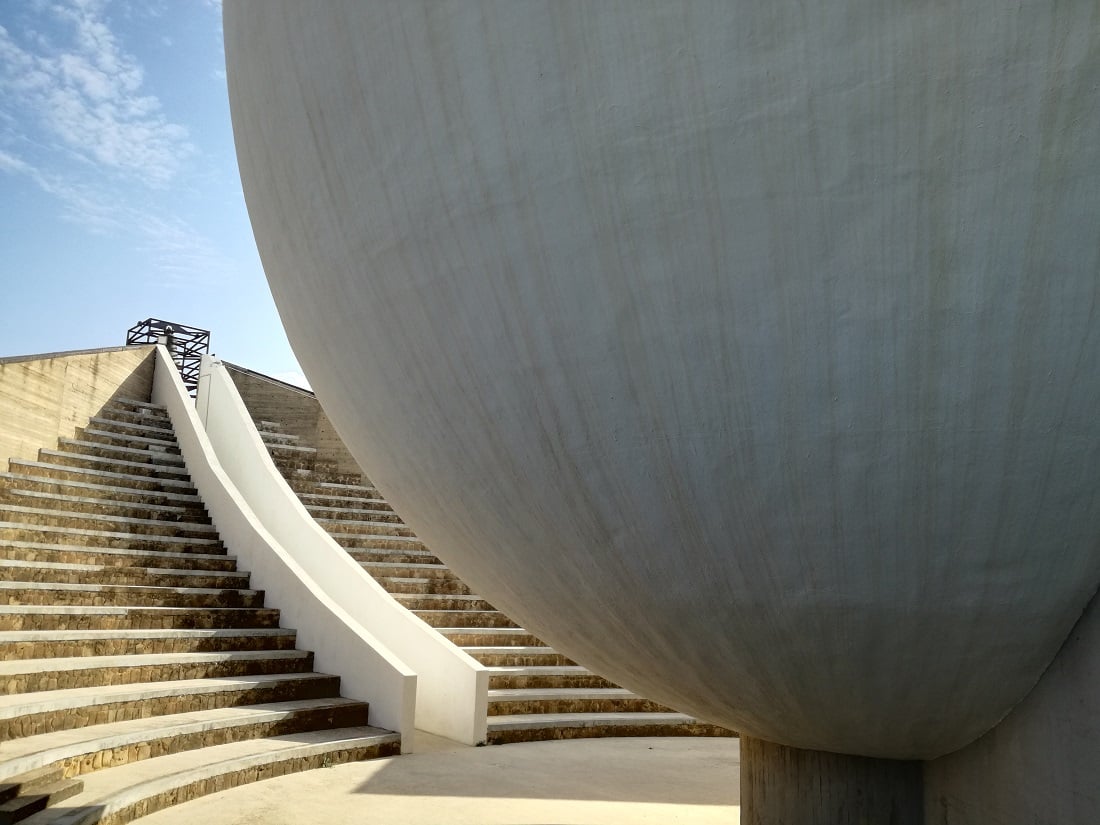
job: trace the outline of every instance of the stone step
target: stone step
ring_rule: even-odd
[[[361,507],[342,505],[320,505],[303,502],[309,512],[316,520],[333,519],[361,520],[374,518],[383,520],[400,519],[388,504],[379,499],[348,499],[349,502],[370,502],[369,506]]]
[[[575,665],[572,660],[548,646],[472,646],[463,648],[464,651],[481,664],[491,667],[556,666]]]
[[[76,437],[78,441],[111,446],[123,447],[141,451],[170,454],[179,454],[179,448],[173,433],[170,438],[158,437],[136,433],[127,433],[91,427],[78,428]]]
[[[473,595],[466,584],[456,577],[447,578],[439,577],[428,578],[420,577],[376,576],[374,577],[390,594],[417,594],[456,595],[469,596]]]
[[[457,580],[456,576],[445,564],[404,563],[363,561],[359,565],[378,580],[388,577]]]
[[[399,521],[376,520],[370,521],[360,520],[316,519],[317,523],[336,539],[348,538],[352,539],[369,538],[374,536],[416,538],[415,533],[408,527]]]
[[[333,696],[237,706],[224,706],[131,718],[37,734],[12,740],[5,745],[5,760],[0,766],[0,771],[16,771],[27,765],[37,764],[58,770],[69,778],[146,759],[253,738],[276,736],[323,729],[367,725],[368,705],[362,702]],[[177,698],[181,704],[209,698],[211,694],[181,694]]]
[[[236,567],[236,557],[220,553],[179,552],[73,545],[53,544],[0,540],[0,557],[11,561],[86,564],[102,566],[161,568],[183,568],[212,571],[233,571]]]
[[[671,713],[671,709],[656,702],[642,698],[628,690],[621,688],[589,689],[568,688],[551,689],[509,689],[488,691],[489,716],[576,713]]]
[[[193,504],[187,505],[168,504],[149,501],[137,502],[100,497],[76,496],[22,489],[4,488],[0,494],[0,499],[22,506],[32,506],[41,509],[58,510],[119,518],[136,518],[167,522],[184,522],[209,524],[210,520],[202,505]]]
[[[35,768],[22,772],[13,767],[9,769],[0,768],[0,802],[6,802],[20,795],[32,793],[55,783],[64,778],[62,768],[55,766],[44,766]]]
[[[416,615],[432,627],[491,628],[514,628],[518,626],[500,611],[430,609],[414,611]]]
[[[543,642],[524,628],[518,627],[490,627],[480,628],[458,627],[436,627],[436,631],[448,638],[452,643],[458,646],[503,646],[507,645],[530,646],[542,646]]]
[[[239,607],[259,608],[263,606],[264,591],[230,588],[209,588],[106,584],[6,581],[0,580],[0,602],[12,606],[48,605],[63,606],[192,607],[198,608]]]
[[[254,420],[254,423],[258,431],[276,434],[281,433],[283,430],[285,425],[281,422],[272,421],[260,419],[261,420]]]
[[[7,801],[0,804],[0,825],[8,825],[26,820],[31,816],[74,796],[83,791],[84,785],[83,780],[71,779],[61,779],[53,783],[44,785],[33,791],[22,793]]]
[[[217,537],[217,532],[212,524],[193,522],[131,517],[28,506],[0,502],[0,523],[21,524],[31,527],[46,526],[69,528],[85,531],[106,531],[116,533],[122,532],[142,535],[205,538]]]
[[[133,585],[184,588],[223,589],[248,589],[249,573],[241,571],[214,571],[164,567],[156,568],[128,567],[74,563],[40,562],[29,562],[0,558],[0,581],[21,582],[111,585]]]
[[[8,765],[7,758],[18,746],[9,747],[8,743],[18,739],[130,720],[227,707],[335,697],[339,694],[339,676],[312,672],[245,675],[219,678],[170,680],[148,683],[119,684],[21,694],[0,695],[0,741],[4,742],[5,761],[0,761],[0,772]]]
[[[85,776],[85,791],[70,801],[63,816],[52,816],[49,810],[27,820],[27,825],[90,825],[97,822],[119,825],[174,804],[257,780],[312,768],[399,754],[400,740],[397,734],[377,728],[363,726],[301,733],[282,737],[269,737],[219,745],[137,762]]]
[[[99,468],[74,466],[70,463],[61,464],[50,461],[32,461],[12,458],[9,462],[13,470],[18,468],[28,474],[55,482],[68,482],[73,481],[88,484],[108,484],[125,487],[132,490],[145,490],[156,496],[167,494],[172,496],[183,495],[197,499],[197,492],[188,477],[178,477],[178,473],[173,473],[171,477],[159,477],[148,474],[155,468],[142,464],[143,473],[124,473]],[[39,450],[40,456],[61,457],[67,461],[72,458],[71,454],[47,450]],[[114,466],[118,462],[108,462],[96,459],[105,466]]]
[[[383,523],[403,525],[404,523],[396,513],[391,510],[356,508],[326,508],[308,507],[307,509],[317,522],[327,527],[331,526],[337,529],[347,529],[346,525]],[[325,512],[319,514],[320,509]]]
[[[295,443],[300,441],[300,436],[295,434],[291,434],[264,428],[257,426],[257,430],[262,440],[265,444],[282,443]]]
[[[120,421],[141,424],[146,424],[153,427],[171,428],[172,424],[169,415],[148,410],[137,411],[118,406],[108,405],[98,412],[98,418],[114,421]]]
[[[414,536],[388,535],[365,535],[338,533],[332,536],[335,541],[346,549],[378,549],[410,551],[427,551],[427,549],[419,539]]]
[[[325,493],[311,493],[294,490],[307,509],[311,511],[315,508],[329,508],[335,511],[356,506],[381,510],[392,510],[391,506],[375,492],[374,496],[366,496],[362,497],[352,496],[332,495]]]
[[[195,653],[139,654],[112,656],[88,656],[0,661],[0,694],[19,694],[68,689],[126,684],[239,676],[243,675],[300,673],[312,671],[313,657],[311,651],[290,650],[230,651]]]
[[[0,605],[0,630],[98,630],[147,628],[152,629],[278,627],[279,611],[272,608],[241,608],[225,607],[213,608],[80,605]]]
[[[304,455],[271,454],[272,461],[290,483],[304,482],[315,485],[340,485],[349,487],[362,488],[366,482],[359,473],[347,473],[338,471],[333,463]]]
[[[734,736],[735,734],[723,728],[701,722],[683,714],[673,713],[564,713],[558,714],[506,715],[489,717],[487,742],[491,744],[615,736]]]
[[[428,550],[408,549],[362,548],[345,548],[353,559],[361,563],[374,564],[378,563],[399,564],[432,563],[438,563],[438,559]]]
[[[58,443],[58,450],[69,455],[90,456],[108,459],[113,461],[146,463],[181,468],[185,473],[183,457],[178,453],[163,449],[158,450],[125,446],[117,444],[80,439],[59,438]]]
[[[296,636],[295,630],[276,628],[228,628],[224,629],[145,629],[111,630],[0,631],[0,658],[6,660],[85,656],[114,656],[138,654],[221,652],[235,650],[286,650],[294,648]]]
[[[154,403],[138,399],[122,398],[118,398],[110,401],[104,408],[112,409],[132,410],[152,415],[156,414],[167,418],[167,408],[163,405]]]
[[[606,679],[590,672],[586,668],[575,665],[558,665],[556,666],[495,666],[489,668],[489,689],[556,688],[611,688],[618,687]]]
[[[102,417],[90,417],[88,426],[96,430],[139,435],[169,440],[173,442],[176,440],[174,430],[169,421],[155,423],[149,423],[145,420],[128,421]]]
[[[308,489],[302,491],[306,496],[337,497],[344,499],[382,499],[381,495],[373,485],[364,485],[355,483],[328,482],[312,480],[305,476],[297,476],[292,479],[288,479],[290,486],[298,492],[296,484]]]
[[[315,457],[318,451],[315,447],[293,443],[287,440],[288,437],[281,434],[277,440],[270,440],[261,434],[267,448],[274,458],[287,456],[292,457],[299,456],[309,458]]]
[[[172,481],[188,491],[194,490],[186,468],[181,465],[161,462],[124,460],[68,451],[43,449],[39,451],[39,462],[68,468],[100,471],[115,474],[121,477],[145,476],[146,480],[153,479],[160,481],[163,488],[169,488]],[[49,473],[53,477],[57,477],[55,473]]]
[[[153,507],[174,506],[205,514],[205,509],[197,494],[187,494],[88,481],[54,479],[39,475],[7,473],[0,473],[0,489],[25,495],[32,492],[38,495],[68,496],[90,500],[106,500],[118,503],[122,502]],[[140,477],[147,487],[157,486],[146,478]]]
[[[448,594],[414,594],[396,593],[392,596],[407,609],[414,611],[446,610],[451,611],[494,611],[493,605],[477,596]]]
[[[8,542],[24,542],[46,544],[57,543],[93,547],[124,547],[132,549],[157,550],[214,554],[225,549],[220,539],[188,536],[171,536],[154,534],[80,529],[42,524],[31,524],[11,522],[0,522],[0,544]]]

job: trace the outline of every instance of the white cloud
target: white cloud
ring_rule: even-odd
[[[57,42],[37,31],[25,31],[22,46],[8,30],[0,26],[0,91],[17,113],[35,123],[51,141],[58,141],[70,153],[88,163],[157,188],[165,187],[179,171],[181,161],[195,151],[185,127],[167,119],[156,96],[144,92],[144,70],[136,58],[124,51],[103,18],[103,4],[98,0],[72,0],[47,7],[64,35],[64,43]]]

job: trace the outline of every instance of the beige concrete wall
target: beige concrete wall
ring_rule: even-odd
[[[334,463],[337,471],[343,473],[359,473],[363,472],[348,450],[314,395],[309,392],[225,362],[227,369],[254,422],[267,421],[277,422],[283,425],[283,432],[299,436],[304,444],[318,448],[318,460]]]
[[[118,398],[147,399],[150,395],[154,365],[152,346],[116,348],[0,359],[0,459],[5,470],[7,458],[35,459],[41,447],[54,447],[59,437],[70,437],[109,401]]]

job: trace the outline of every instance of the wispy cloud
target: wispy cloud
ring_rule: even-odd
[[[46,172],[7,152],[0,150],[0,171],[25,177],[61,203],[63,219],[80,225],[93,234],[126,237],[149,257],[153,273],[164,287],[192,287],[215,284],[232,275],[234,264],[200,232],[181,218],[159,213],[155,210],[138,207],[106,191]]]
[[[30,28],[18,37],[0,25],[0,90],[22,117],[35,123],[46,140],[57,142],[69,152],[87,162],[158,188],[167,185],[179,171],[181,161],[194,152],[186,127],[168,120],[157,97],[144,91],[144,73],[140,63],[123,49],[104,19],[104,4],[98,0],[72,0],[47,6],[54,38]]]

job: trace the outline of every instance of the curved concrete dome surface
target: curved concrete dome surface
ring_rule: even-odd
[[[798,747],[889,757],[932,757],[962,746],[994,725],[1038,680],[1100,582],[1100,331],[1097,215],[1100,197],[1100,25],[1095,4],[972,0],[927,12],[922,4],[860,0],[837,2],[329,2],[227,2],[225,14],[230,91],[242,179],[265,268],[294,349],[333,422],[389,499],[433,549],[485,596],[564,652],[633,689],[743,732]]]

